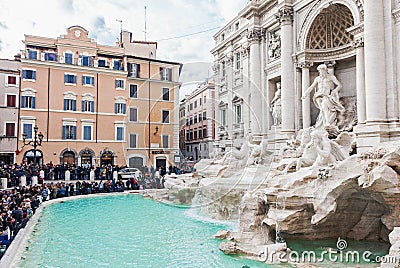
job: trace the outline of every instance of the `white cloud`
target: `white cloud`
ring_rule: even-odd
[[[222,16],[226,21],[230,21],[231,20],[245,7],[247,0],[216,0],[216,3],[219,9],[219,11]]]

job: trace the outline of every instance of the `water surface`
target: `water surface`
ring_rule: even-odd
[[[211,237],[220,229],[227,229],[224,225],[196,220],[185,215],[188,209],[171,206],[145,199],[137,195],[120,195],[72,200],[48,206],[44,209],[34,232],[30,238],[29,249],[24,253],[24,258],[19,267],[157,267],[247,267],[268,267],[264,264],[238,257],[225,256],[218,248],[220,241]]]

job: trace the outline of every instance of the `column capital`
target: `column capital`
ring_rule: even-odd
[[[336,64],[336,61],[332,60],[334,61],[325,61],[324,64],[329,68],[327,69],[334,68]]]
[[[395,21],[395,23],[400,23],[400,9],[398,9],[394,11],[393,12],[392,14]]]
[[[217,75],[219,71],[219,63],[218,62],[214,62],[213,66],[212,64],[212,69],[215,75]]]
[[[358,37],[360,38],[355,38],[354,41],[353,40],[351,44],[353,48],[357,48],[364,47],[364,38],[362,37]]]
[[[248,58],[249,54],[250,48],[248,45],[244,45],[242,46],[240,51],[243,59],[246,58]]]
[[[294,11],[292,7],[285,6],[281,8],[280,8],[278,12],[275,14],[275,18],[282,24],[280,25],[288,25],[292,24]]]
[[[254,28],[248,29],[247,36],[247,38],[250,43],[250,44],[255,43],[257,43],[261,41],[262,37],[262,29],[256,27],[252,27]]]
[[[312,67],[314,63],[310,61],[301,61],[303,62],[299,62],[295,65],[297,65],[297,68],[304,69],[308,69]]]
[[[228,53],[226,56],[226,60],[225,61],[227,66],[231,66],[231,65],[233,62],[233,55],[232,53]]]

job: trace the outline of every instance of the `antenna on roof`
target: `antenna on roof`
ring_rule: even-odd
[[[144,30],[145,37],[146,38],[144,38],[146,42],[147,40],[147,8],[148,7],[144,6],[144,10],[145,14],[144,13],[145,17]]]
[[[122,22],[124,21],[116,19],[116,21],[120,23],[120,45],[122,42]]]

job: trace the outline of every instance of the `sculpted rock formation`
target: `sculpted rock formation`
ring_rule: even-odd
[[[165,189],[160,190],[152,189],[146,190],[145,195],[150,196],[157,201],[178,204],[182,204],[189,205],[191,204],[199,185],[200,179],[196,174],[189,174],[177,175],[173,174],[171,175],[165,175],[164,180],[165,180],[164,185]]]
[[[359,156],[353,155],[342,161],[336,163],[335,167],[326,169],[316,166],[267,179],[265,188],[255,191],[245,193],[240,204],[240,226],[238,232],[233,234],[236,242],[239,246],[252,244],[254,252],[259,249],[260,245],[271,244],[281,236],[286,239],[318,239],[343,237],[356,240],[388,241],[388,235],[395,227],[400,225],[400,145],[395,143],[386,143],[377,147],[372,151]]]
[[[229,151],[216,153],[213,159],[203,159],[196,163],[195,166],[196,172],[201,176],[206,178],[213,177],[229,177],[234,176],[234,174],[246,167],[257,166],[269,163],[268,159],[271,154],[267,149],[267,142],[263,139],[258,143],[254,141],[252,135],[249,134],[246,141],[244,142],[239,150],[233,147]]]
[[[395,227],[391,233],[389,234],[389,238],[391,245],[390,249],[389,254],[384,257],[386,261],[381,264],[381,268],[395,268],[400,266],[400,227]]]

